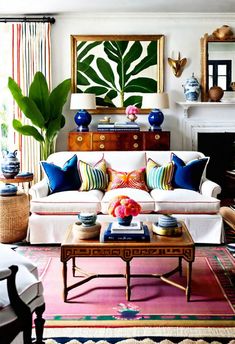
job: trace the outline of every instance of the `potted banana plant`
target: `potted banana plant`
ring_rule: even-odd
[[[28,96],[24,96],[21,89],[15,81],[10,76],[8,80],[8,87],[14,99],[25,116],[30,120],[32,125],[23,125],[21,121],[15,118],[12,123],[14,129],[18,132],[23,135],[31,136],[40,143],[41,149],[41,158],[46,160],[49,155],[55,151],[55,147],[56,139],[60,130],[65,124],[65,118],[62,113],[63,107],[66,102],[71,86],[71,80],[67,79],[62,82],[50,92],[48,86],[45,76],[41,72],[37,72],[29,88],[29,92]]]

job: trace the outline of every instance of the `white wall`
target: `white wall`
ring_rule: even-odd
[[[167,130],[171,131],[171,149],[179,150],[183,148],[183,111],[181,107],[174,102],[179,101],[183,101],[184,97],[182,84],[194,73],[200,82],[200,38],[206,33],[210,34],[217,28],[225,24],[231,26],[235,33],[235,17],[226,15],[182,14],[174,15],[169,13],[167,14],[135,14],[131,15],[125,14],[106,15],[102,14],[92,15],[65,15],[55,16],[56,22],[52,27],[52,73],[54,85],[71,76],[71,58],[70,35],[75,34],[85,34],[83,35],[96,34],[161,34],[165,35],[164,70],[164,90],[169,93],[170,101],[170,109],[164,110],[165,120],[162,126],[163,130]],[[67,140],[68,132],[72,130],[76,127],[73,120],[74,112],[69,110],[69,102],[67,102],[64,111],[66,118],[66,125],[60,132],[57,143],[57,150],[67,150]],[[181,58],[186,57],[188,61],[180,78],[176,78],[173,74],[167,62],[167,57],[177,58],[179,51],[181,54]],[[141,115],[138,120],[144,127],[148,127],[147,116]],[[90,128],[94,128],[98,121],[102,116],[94,114]],[[211,109],[200,109],[200,115],[206,116],[211,116]],[[223,111],[234,113],[234,106],[223,107]],[[124,120],[125,116],[120,117]],[[117,116],[113,118],[121,118]]]

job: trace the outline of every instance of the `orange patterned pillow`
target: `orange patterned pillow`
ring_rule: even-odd
[[[145,191],[149,191],[145,183],[145,168],[143,168],[129,172],[122,172],[116,171],[110,168],[107,168],[107,169],[109,180],[107,191],[109,190],[121,188],[131,188],[140,189]]]

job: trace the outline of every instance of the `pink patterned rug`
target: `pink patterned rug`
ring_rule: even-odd
[[[62,266],[59,247],[21,246],[16,250],[27,256],[37,264],[43,284],[46,303],[46,310],[44,316],[47,321],[45,326],[76,326],[97,327],[160,326],[201,326],[235,327],[235,262],[233,256],[223,247],[196,247],[196,259],[193,264],[192,291],[191,301],[187,303],[184,291],[165,283],[159,279],[147,278],[131,278],[131,301],[127,302],[125,298],[125,278],[97,278],[69,292],[68,303],[63,302]],[[75,260],[78,266],[88,272],[103,273],[125,273],[125,264],[121,259],[115,258],[84,258]],[[131,273],[157,273],[168,270],[176,266],[176,260],[172,258],[136,258],[131,263]],[[185,282],[185,272],[181,278],[176,273],[172,280],[180,283]],[[73,284],[71,275],[69,276],[69,284]]]

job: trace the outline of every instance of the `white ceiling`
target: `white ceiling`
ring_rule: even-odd
[[[172,13],[177,12],[182,13],[186,12],[207,13],[235,13],[235,0],[38,0],[0,0],[0,17],[7,15],[53,14],[72,13],[114,13],[116,12],[121,13],[125,12],[130,13],[139,13],[143,12],[148,13],[161,13],[168,12]]]

